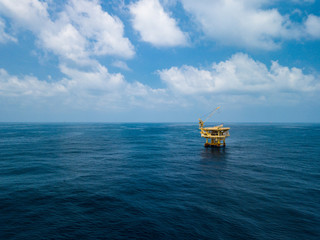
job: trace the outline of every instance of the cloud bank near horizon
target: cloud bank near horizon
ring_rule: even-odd
[[[227,60],[212,64],[210,68],[204,69],[186,65],[157,71],[161,80],[165,83],[166,88],[153,88],[139,82],[128,82],[122,74],[109,73],[106,67],[100,65],[92,72],[82,71],[61,64],[60,69],[67,76],[59,81],[48,82],[32,76],[25,76],[21,78],[10,74],[3,69],[0,69],[0,96],[18,98],[22,101],[26,98],[59,98],[62,103],[72,107],[77,103],[77,108],[116,109],[126,109],[138,106],[144,108],[154,108],[167,104],[179,106],[190,106],[197,101],[201,102],[203,97],[209,99],[224,96],[230,96],[224,100],[227,105],[228,101],[246,101],[249,97],[261,103],[271,99],[276,95],[284,94],[286,99],[282,99],[282,101],[297,99],[305,95],[312,95],[320,92],[320,85],[319,76],[304,73],[300,68],[282,66],[276,61],[271,62],[270,69],[264,64],[251,58],[247,55],[242,53],[236,53]]]

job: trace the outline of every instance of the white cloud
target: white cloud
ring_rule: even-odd
[[[208,69],[202,69],[191,66],[174,67],[158,71],[160,77],[167,87],[163,89],[155,89],[140,82],[129,83],[122,74],[110,73],[107,68],[97,63],[94,69],[88,70],[80,70],[63,64],[59,67],[65,77],[58,80],[49,79],[41,80],[33,76],[24,76],[20,77],[9,74],[5,69],[0,69],[0,99],[15,100],[18,105],[27,103],[34,107],[39,105],[52,107],[57,104],[62,105],[67,109],[94,110],[104,111],[108,109],[121,110],[127,110],[137,107],[142,109],[155,108],[153,109],[184,107],[209,105],[213,102],[236,103],[242,102],[246,105],[256,103],[265,103],[270,101],[276,104],[297,101],[306,96],[311,96],[320,92],[320,80],[316,75],[306,74],[300,69],[282,66],[276,62],[272,62],[270,69],[264,64],[251,58],[244,54],[239,53],[234,55],[228,60],[215,63]]]
[[[113,66],[124,70],[129,71],[131,70],[125,62],[118,60],[117,60],[113,62],[112,65]]]
[[[312,4],[316,1],[314,0],[292,0],[293,2],[301,4],[306,4],[304,3]]]
[[[289,20],[289,16],[281,15],[277,9],[273,8],[266,9],[268,1],[238,0],[221,0],[217,1],[205,0],[200,0],[196,1],[190,0],[181,0],[183,6],[187,12],[191,13],[197,23],[207,37],[223,44],[251,48],[265,49],[268,50],[279,48],[281,40],[292,39],[300,39],[304,34],[301,24],[293,23]]]
[[[114,16],[109,15],[108,13],[103,11],[97,0],[92,1],[82,0],[71,0],[71,3],[66,8],[66,14],[72,24],[77,27],[82,36],[85,36],[88,41],[89,48],[93,55],[117,55],[128,58],[134,56],[134,49],[128,38],[123,37],[124,31],[124,27],[120,19]]]
[[[127,109],[133,106],[138,106],[151,107],[164,102],[168,102],[165,89],[153,89],[139,82],[130,83],[125,80],[122,74],[115,74],[109,73],[106,67],[97,64],[96,68],[89,71],[83,71],[63,65],[60,66],[61,71],[67,76],[57,81],[52,81],[40,80],[36,77],[30,76],[17,77],[8,73],[4,69],[0,69],[0,97],[12,97],[19,99],[23,102],[23,99],[35,99],[34,103],[38,102],[38,99],[44,100],[52,98],[68,106],[72,109],[76,108],[85,109],[113,109],[122,108]]]
[[[169,69],[162,70],[158,72],[161,78],[174,93],[185,95],[209,94],[218,93],[224,93],[227,95],[256,94],[261,95],[271,93],[292,92],[290,93],[312,92],[320,90],[320,81],[316,76],[312,75],[304,74],[302,70],[297,68],[289,68],[281,65],[276,62],[272,62],[270,69],[264,64],[251,58],[244,54],[240,53],[233,55],[229,60],[213,64],[211,70],[200,69],[190,66],[182,66],[181,68],[173,67]]]
[[[67,92],[66,85],[62,82],[55,83],[51,83],[44,81],[39,81],[36,77],[30,76],[25,76],[20,79],[17,76],[13,76],[7,73],[4,69],[0,69],[0,96],[14,97],[21,96],[44,97],[57,96],[58,94]]]
[[[5,23],[0,17],[0,43],[5,43],[10,41],[15,42],[17,42],[17,39],[14,37],[5,32]]]
[[[57,22],[49,24],[50,27],[42,30],[39,34],[39,45],[45,49],[53,52],[57,55],[64,59],[68,59],[79,63],[84,61],[88,61],[90,53],[86,50],[87,41],[72,24],[61,22],[63,23]]]
[[[166,13],[161,5],[158,0],[141,0],[136,3],[130,5],[129,8],[133,19],[132,20],[134,29],[139,32],[143,41],[147,42],[159,47],[166,46],[172,46],[187,45],[187,39],[186,34],[181,31],[177,25],[176,21]]]
[[[21,27],[24,27],[32,31],[36,32],[40,30],[45,27],[46,23],[48,22],[49,16],[47,10],[47,3],[41,1],[35,0],[19,0],[19,2],[10,0],[0,0],[0,13],[14,20],[17,25]]]
[[[313,38],[320,38],[320,17],[318,17],[314,15],[309,15],[306,21],[305,22],[305,27],[307,34],[308,34]]]
[[[134,54],[134,48],[128,39],[124,37],[124,27],[121,21],[116,17],[110,15],[102,9],[97,0],[90,1],[86,0],[70,0],[64,7],[62,11],[57,15],[55,19],[51,19],[48,12],[48,4],[35,0],[20,0],[18,4],[10,0],[0,0],[0,12],[7,17],[12,19],[17,26],[30,30],[38,37],[38,44],[46,50],[54,52],[63,59],[68,59],[80,63],[89,62],[93,57],[101,55],[114,55],[126,58],[131,58]]]

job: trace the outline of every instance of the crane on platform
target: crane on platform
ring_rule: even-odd
[[[206,140],[205,147],[225,147],[225,141],[226,137],[230,136],[229,132],[230,128],[226,127],[223,127],[223,124],[211,127],[204,127],[204,123],[214,115],[219,108],[220,110],[220,106],[219,106],[211,112],[209,114],[205,120],[204,121],[199,118],[199,126],[201,137],[204,137]]]
[[[207,114],[203,115],[205,116],[208,115],[208,116],[203,122],[199,117],[199,128],[200,126],[203,127],[205,122],[213,116],[217,111],[218,109],[219,111],[220,107],[219,105],[217,108]]]

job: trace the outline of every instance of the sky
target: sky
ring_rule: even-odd
[[[211,121],[226,122],[320,122],[320,0],[135,0],[0,0],[0,122],[197,122],[200,117],[221,105],[220,109]]]

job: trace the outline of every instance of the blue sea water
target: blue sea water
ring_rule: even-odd
[[[196,124],[73,124],[17,124],[1,123],[0,128],[0,239],[320,239],[320,124],[228,124],[231,128],[226,149],[204,148],[204,139],[201,138]]]

